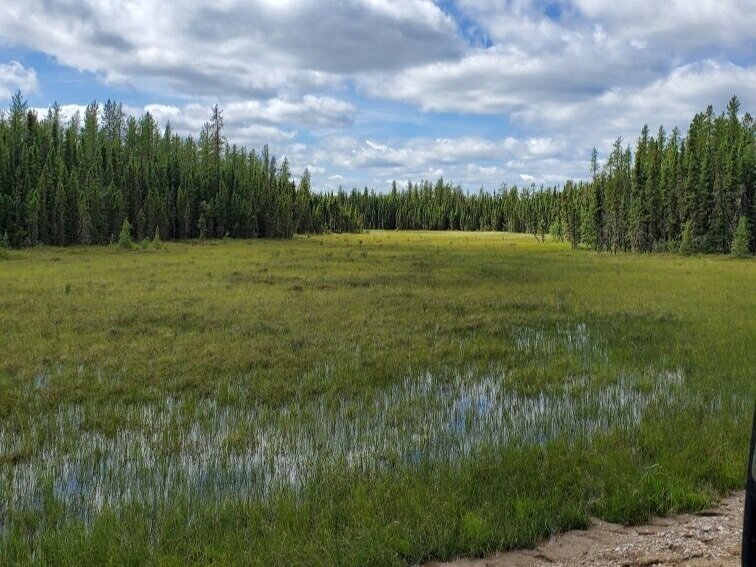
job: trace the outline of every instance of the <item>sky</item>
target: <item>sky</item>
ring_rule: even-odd
[[[685,130],[694,114],[712,104],[719,113],[733,94],[740,96],[743,111],[756,112],[756,0],[436,0],[172,0],[3,0],[0,10],[0,107],[7,107],[11,94],[20,88],[32,107],[45,108],[57,101],[69,115],[93,100],[117,99],[134,116],[148,111],[163,124],[168,120],[179,133],[197,135],[215,103],[223,107],[227,141],[258,149],[266,142],[277,156],[287,156],[296,175],[308,167],[316,190],[369,186],[383,192],[391,183],[443,177],[470,190],[495,190],[502,185],[559,184],[588,176],[591,148],[606,156],[618,135],[633,145],[643,124]]]

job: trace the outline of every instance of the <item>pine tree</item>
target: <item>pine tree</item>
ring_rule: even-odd
[[[599,214],[597,187],[592,183],[585,197],[586,202],[583,204],[580,226],[580,241],[584,244],[593,249],[597,249],[599,244],[596,220]]]
[[[310,190],[311,182],[309,170],[306,168],[302,176],[296,196],[297,231],[300,233],[306,233],[311,232],[312,228],[311,209],[311,194]]]

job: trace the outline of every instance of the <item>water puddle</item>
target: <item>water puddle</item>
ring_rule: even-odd
[[[635,428],[651,405],[669,405],[680,401],[684,379],[680,371],[648,371],[620,376],[613,385],[595,387],[586,379],[573,380],[534,395],[519,394],[504,373],[492,372],[483,376],[462,373],[444,381],[429,375],[411,377],[370,397],[333,402],[322,398],[274,409],[260,405],[245,407],[221,405],[213,400],[192,401],[172,398],[150,405],[99,407],[70,406],[36,422],[24,435],[43,440],[40,451],[14,465],[1,468],[0,495],[6,511],[39,509],[46,489],[71,514],[89,521],[103,508],[135,503],[151,505],[170,502],[174,498],[226,501],[250,501],[260,499],[281,488],[299,490],[324,471],[350,469],[367,473],[388,468],[458,463],[482,450],[510,445],[538,445],[560,437],[576,443],[588,441],[597,433]],[[86,425],[103,413],[131,426],[107,435],[92,430]],[[0,454],[10,454],[21,449],[24,440],[0,428]]]

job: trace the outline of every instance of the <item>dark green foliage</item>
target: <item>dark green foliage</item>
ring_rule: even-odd
[[[649,252],[676,249],[683,238],[683,227],[690,222],[689,250],[724,254],[732,249],[737,220],[743,216],[752,227],[756,221],[756,127],[749,113],[739,119],[740,103],[734,96],[723,114],[715,116],[711,107],[695,116],[684,139],[676,128],[669,136],[661,127],[655,137],[644,126],[633,153],[619,138],[602,167],[595,149],[591,157],[591,182],[567,182],[563,187],[502,187],[499,191],[470,193],[442,179],[410,183],[401,191],[394,182],[389,193],[355,189],[323,194],[312,191],[309,172],[305,171],[298,186],[292,181],[288,160],[277,161],[265,146],[260,154],[227,143],[223,133],[223,111],[216,105],[197,139],[179,137],[168,124],[162,132],[149,112],[138,119],[124,115],[121,105],[108,101],[100,112],[96,102],[88,106],[82,123],[77,115],[63,126],[56,104],[41,121],[17,92],[6,115],[0,115],[0,233],[7,232],[11,246],[46,244],[101,244],[115,241],[125,217],[134,220],[134,235],[139,242],[158,233],[163,239],[208,238],[290,238],[296,233],[352,232],[368,229],[462,230],[508,231],[533,234],[540,242],[548,230],[555,238],[596,250]],[[747,250],[756,250],[756,234],[748,236]]]
[[[746,216],[740,216],[737,227],[734,234],[731,250],[732,257],[743,258],[749,256],[749,251],[748,244],[750,240],[750,237],[747,220]]]
[[[319,219],[313,218],[308,173],[298,191],[286,160],[279,164],[266,148],[259,154],[228,145],[224,136],[222,110],[216,106],[198,140],[177,136],[168,124],[162,132],[149,112],[139,118],[125,116],[121,105],[109,100],[102,108],[94,101],[87,107],[82,120],[78,115],[62,125],[57,104],[40,120],[19,93],[15,93],[8,114],[0,113],[0,234],[8,233],[10,246],[36,245],[103,244],[116,241],[125,218],[134,221],[134,235],[139,242],[158,233],[164,239],[207,237],[248,237],[290,238],[300,226],[302,231],[323,229],[329,223],[351,230],[360,224],[356,219],[344,219],[354,212],[341,209],[338,202]]]
[[[349,196],[340,192],[334,196],[355,209],[364,220],[365,228],[440,230],[499,230],[530,233],[539,237],[547,226],[558,239],[561,233],[576,247],[581,244],[595,250],[647,252],[676,249],[683,239],[683,250],[723,253],[731,249],[738,216],[744,216],[752,225],[756,220],[756,125],[749,113],[738,119],[739,100],[732,97],[727,112],[715,117],[711,107],[694,118],[684,140],[676,128],[669,137],[662,127],[654,138],[646,125],[637,141],[635,155],[618,139],[602,169],[595,151],[591,155],[592,180],[587,183],[566,183],[563,188],[502,188],[501,192],[469,194],[443,180],[410,184],[401,192],[393,185],[391,192],[384,194],[354,190]],[[753,252],[756,242],[750,234],[747,247]]]

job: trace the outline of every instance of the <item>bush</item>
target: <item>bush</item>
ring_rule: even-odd
[[[692,231],[692,221],[687,221],[684,226],[683,229],[682,237],[679,248],[679,253],[686,256],[691,255],[694,251],[694,247]]]
[[[154,248],[159,250],[162,246],[162,242],[160,237],[159,228],[160,227],[156,227],[155,232],[153,243]]]
[[[564,225],[560,220],[556,220],[550,225],[549,232],[553,240],[556,241],[563,242],[565,237],[565,229]]]
[[[10,243],[8,236],[7,231],[2,235],[0,237],[0,260],[8,259],[9,255]]]
[[[131,235],[131,226],[127,219],[125,219],[122,225],[121,230],[119,235],[118,244],[121,249],[130,250],[133,248],[133,243]]]
[[[205,240],[207,236],[207,225],[206,220],[203,213],[201,214],[198,221],[199,239],[201,240]]]
[[[750,236],[747,219],[745,216],[740,216],[731,247],[731,256],[738,258],[746,258],[749,254],[749,244]]]

